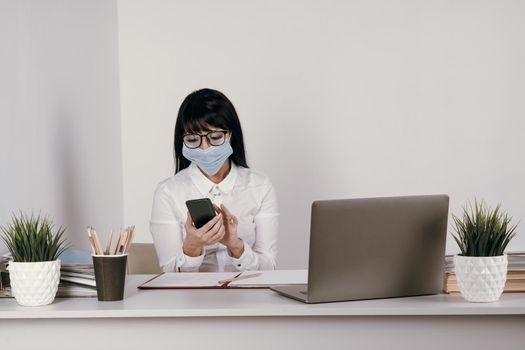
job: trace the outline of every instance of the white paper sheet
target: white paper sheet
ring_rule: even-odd
[[[192,288],[215,287],[220,287],[219,281],[237,276],[239,272],[198,272],[194,273],[165,273],[142,285],[143,288]],[[229,283],[229,287],[244,287],[248,288],[252,286],[265,287],[274,285],[293,284],[307,284],[308,270],[274,270],[272,271],[244,271],[241,276],[256,274],[260,274],[259,276]]]
[[[212,287],[221,286],[218,282],[219,280],[232,278],[239,274],[236,272],[198,272],[196,273],[165,273],[149,282],[144,284],[143,287],[158,288],[178,288],[191,287],[195,288],[204,287]]]
[[[308,270],[273,270],[269,271],[258,271],[262,273],[259,277],[248,278],[243,280],[231,282],[229,286],[239,286],[260,285],[269,286],[274,285],[297,284],[307,284],[308,276]],[[259,272],[257,271],[247,271],[242,274],[244,275],[248,275]]]

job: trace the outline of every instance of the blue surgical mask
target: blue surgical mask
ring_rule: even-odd
[[[205,173],[210,176],[215,175],[220,169],[228,157],[233,154],[233,150],[229,142],[225,141],[221,146],[211,146],[205,149],[200,148],[188,148],[184,143],[183,146],[182,153],[184,157],[197,165]]]

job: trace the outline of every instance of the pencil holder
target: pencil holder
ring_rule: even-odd
[[[92,255],[93,259],[97,292],[98,301],[116,301],[123,300],[125,286],[125,282],[127,258],[127,254],[121,255]]]

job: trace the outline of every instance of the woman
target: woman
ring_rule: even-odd
[[[278,227],[278,209],[274,188],[266,176],[249,168],[246,160],[242,129],[234,106],[221,92],[210,89],[201,89],[188,95],[180,107],[175,127],[174,139],[175,175],[161,182],[155,191],[150,226],[161,268],[166,272],[267,270],[275,269],[276,263]],[[199,229],[194,226],[185,204],[188,199],[210,198],[219,214]]]

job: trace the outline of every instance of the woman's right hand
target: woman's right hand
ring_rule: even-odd
[[[193,257],[201,255],[202,253],[203,246],[213,244],[218,242],[225,236],[225,230],[222,218],[222,214],[218,214],[212,219],[200,228],[197,229],[193,224],[191,216],[188,211],[187,218],[185,225],[186,235],[183,244],[183,251],[185,255]]]

